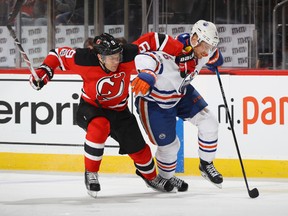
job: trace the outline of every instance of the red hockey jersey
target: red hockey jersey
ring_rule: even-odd
[[[80,48],[75,50],[68,47],[63,47],[51,50],[43,63],[54,69],[59,66],[63,71],[71,70],[80,75],[83,79],[82,98],[87,102],[97,107],[101,104],[101,107],[108,109],[118,110],[120,111],[125,109],[128,103],[129,87],[131,74],[136,73],[134,58],[139,52],[143,52],[149,50],[162,50],[172,55],[178,55],[182,53],[183,46],[180,42],[167,35],[159,34],[151,32],[142,36],[132,44],[123,45],[123,58],[116,72],[107,73],[101,68],[97,56],[89,48]]]

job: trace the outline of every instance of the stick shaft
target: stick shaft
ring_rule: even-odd
[[[15,19],[19,12],[21,8],[23,3],[24,3],[24,0],[17,0],[15,4],[11,13],[9,14],[8,23],[7,25],[10,25],[14,19]]]
[[[19,12],[21,8],[24,1],[25,0],[17,0],[12,11],[12,12],[9,17],[7,27],[10,33],[10,34],[14,40],[14,41],[20,52],[29,69],[31,73],[34,77],[36,81],[38,81],[40,80],[34,69],[28,56],[24,50],[20,42],[17,37],[15,32],[11,25],[12,22],[15,18]]]
[[[228,105],[225,94],[222,83],[218,69],[219,68],[216,68],[216,72],[220,88],[221,92],[225,107],[228,118],[232,133],[233,137],[237,152],[241,167],[243,176],[245,181],[246,187],[249,193],[249,190],[250,192],[247,179],[243,163],[240,151],[237,140],[233,125],[232,120],[228,106]]]

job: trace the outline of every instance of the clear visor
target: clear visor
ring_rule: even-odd
[[[198,52],[202,54],[202,56],[205,56],[212,55],[212,54],[216,49],[218,47],[214,46],[213,46],[204,41],[200,41],[202,42],[198,42],[196,46],[195,45],[195,49],[197,46]]]
[[[102,55],[102,58],[106,63],[107,61],[112,62],[122,62],[122,52],[118,52],[120,53],[116,53],[111,55]]]
[[[203,50],[204,51],[208,53],[209,54],[213,53],[217,47],[215,46],[213,46],[204,41],[201,41],[199,44],[199,46],[202,46]]]

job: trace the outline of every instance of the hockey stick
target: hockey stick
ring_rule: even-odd
[[[216,68],[216,72],[220,88],[226,111],[230,125],[234,140],[235,145],[237,150],[237,152],[241,166],[243,175],[248,193],[250,197],[251,198],[255,198],[259,196],[259,192],[257,188],[255,188],[251,190],[249,188],[247,178],[245,173],[244,166],[242,160],[235,133],[233,125],[231,116],[229,110],[223,87],[219,72],[217,66]]]
[[[23,3],[26,0],[17,0],[14,6],[13,10],[10,14],[8,20],[7,27],[11,35],[21,54],[29,69],[31,73],[35,79],[39,86],[39,82],[40,80],[32,65],[30,60],[29,59],[20,42],[17,37],[15,32],[13,29],[11,24],[18,14],[21,8]]]

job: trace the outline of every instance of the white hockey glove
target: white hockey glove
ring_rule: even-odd
[[[35,77],[32,75],[30,75],[29,81],[31,86],[36,90],[39,90],[43,88],[43,86],[47,84],[52,78],[54,74],[54,73],[53,69],[46,65],[42,64],[39,68],[35,70],[35,71],[38,76],[40,80],[38,81],[36,81]]]

